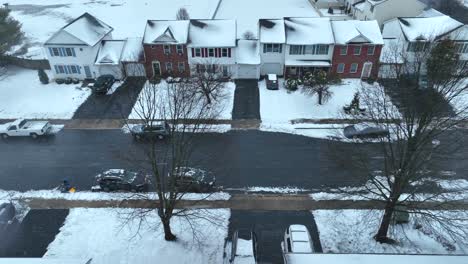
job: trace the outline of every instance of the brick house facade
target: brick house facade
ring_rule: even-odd
[[[187,49],[186,45],[154,44],[150,45],[146,44],[144,45],[145,61],[145,66],[146,74],[148,78],[153,78],[157,74],[159,68],[159,76],[166,77],[170,76],[173,77],[190,77],[190,69],[188,64],[188,60]]]
[[[379,70],[379,60],[382,49],[382,45],[354,44],[350,44],[346,45],[336,45],[334,48],[333,55],[331,72],[343,78],[377,78]]]

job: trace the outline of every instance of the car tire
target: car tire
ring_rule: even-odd
[[[5,140],[8,139],[9,135],[8,137],[8,134],[1,134],[1,138]]]
[[[30,135],[33,139],[37,139],[38,137],[39,136],[35,133],[31,133]]]

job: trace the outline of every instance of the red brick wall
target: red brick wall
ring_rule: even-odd
[[[368,45],[360,45],[362,46],[360,55],[353,55],[355,45],[347,45],[348,47],[347,55],[340,55],[341,45],[336,45],[334,48],[332,64],[332,68],[331,72],[337,74],[342,78],[361,78],[361,76],[364,62],[370,62],[373,64],[372,67],[371,78],[377,78],[379,69],[379,60],[382,48],[382,45],[375,46],[375,50],[373,55],[367,55],[368,49]],[[358,68],[356,73],[350,73],[351,65],[353,63],[358,63]],[[337,73],[338,64],[343,63],[345,64],[345,68],[343,73]]]
[[[153,70],[152,61],[160,61],[161,75],[164,77],[168,76],[177,77],[187,77],[190,75],[190,71],[188,63],[188,58],[186,45],[183,45],[183,55],[178,54],[176,49],[176,45],[170,45],[171,53],[167,55],[164,52],[163,45],[144,45],[145,59],[145,66],[147,78],[153,78]],[[178,65],[179,62],[185,62],[185,72],[179,72]],[[172,62],[172,69],[173,69],[171,73],[166,71],[166,62]]]

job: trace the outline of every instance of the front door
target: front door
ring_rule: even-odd
[[[373,66],[371,62],[366,62],[365,64],[364,62],[361,78],[369,78],[371,76],[372,66]]]
[[[84,70],[85,72],[86,78],[92,78],[91,71],[89,66],[84,66]]]
[[[153,76],[160,76],[161,74],[160,64],[159,61],[155,61],[152,63],[153,69]]]

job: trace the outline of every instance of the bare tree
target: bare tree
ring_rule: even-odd
[[[228,72],[223,72],[223,68],[218,65],[214,64],[196,64],[196,71],[191,75],[190,82],[193,87],[195,91],[204,96],[208,105],[211,105],[213,101],[218,101],[225,96],[225,80],[229,80],[230,76]]]
[[[318,99],[318,104],[321,105],[332,97],[333,93],[329,90],[330,80],[329,75],[324,71],[320,70],[313,73],[309,72],[304,75],[303,82],[303,91],[308,94],[313,95],[317,95]]]
[[[181,7],[183,8],[179,8],[176,15],[176,20],[190,20],[190,17],[188,12],[185,8]]]
[[[166,240],[171,241],[177,239],[171,228],[171,218],[176,217],[183,217],[188,220],[198,217],[211,221],[216,225],[216,218],[208,216],[206,210],[193,210],[178,208],[180,202],[190,190],[178,185],[178,178],[185,173],[184,168],[188,167],[191,155],[196,149],[193,138],[196,133],[205,132],[210,126],[203,123],[205,120],[215,118],[217,113],[210,108],[203,96],[198,93],[189,82],[167,83],[163,81],[158,84],[147,82],[144,87],[134,107],[134,113],[145,125],[158,120],[170,123],[169,134],[164,142],[153,137],[143,144],[139,144],[137,151],[143,150],[143,159],[132,161],[145,168],[151,173],[152,185],[156,191],[157,201],[149,194],[138,195],[140,199],[145,199],[152,203],[156,203],[156,209],[136,209],[129,215],[128,219],[144,221],[145,218],[154,216],[154,210],[156,210],[162,224]],[[208,198],[209,194],[201,195],[198,201]],[[132,157],[138,157],[132,153]],[[192,206],[196,205],[196,200]]]
[[[254,40],[255,38],[255,34],[251,31],[248,31],[244,32],[242,36],[243,36],[244,39],[249,40]]]
[[[460,227],[460,216],[451,216],[434,211],[422,210],[413,202],[449,202],[443,192],[436,192],[429,195],[421,195],[431,171],[431,167],[435,163],[434,156],[442,153],[455,151],[460,142],[455,128],[459,124],[467,121],[467,105],[459,105],[451,111],[447,111],[447,106],[457,104],[460,95],[468,90],[464,80],[467,73],[467,65],[460,62],[459,54],[456,53],[453,41],[444,40],[431,44],[422,44],[409,54],[395,50],[399,54],[387,54],[391,57],[398,58],[399,62],[388,68],[396,71],[391,74],[396,79],[385,83],[403,93],[406,103],[398,111],[386,94],[383,86],[364,85],[360,91],[361,101],[366,110],[363,117],[360,112],[356,122],[363,119],[370,120],[373,125],[386,129],[390,133],[372,141],[376,143],[376,151],[382,158],[381,162],[371,162],[368,144],[355,144],[355,155],[347,155],[348,165],[367,172],[366,198],[384,203],[384,212],[378,229],[375,236],[376,241],[383,243],[392,243],[393,241],[389,236],[389,228],[396,214],[408,212],[414,216],[437,223],[439,229],[451,238],[459,238],[468,235],[467,225]],[[428,85],[421,84],[420,76],[428,75]],[[363,139],[355,139],[362,143]]]

